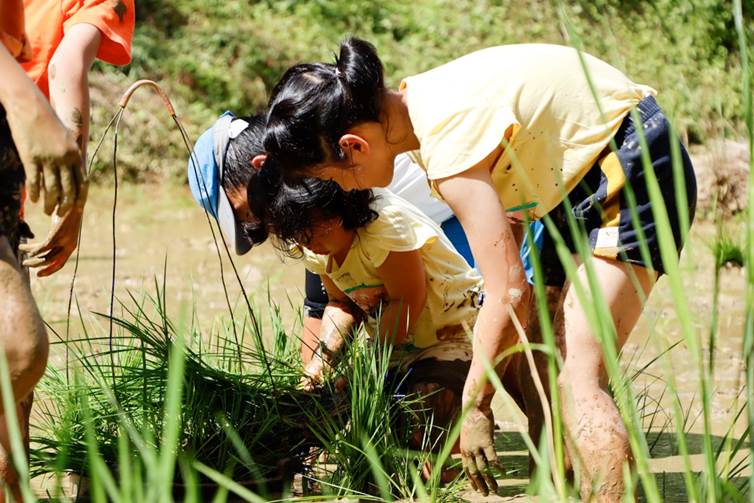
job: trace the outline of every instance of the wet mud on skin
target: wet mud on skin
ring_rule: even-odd
[[[125,299],[129,290],[137,296],[154,292],[154,277],[161,284],[164,259],[167,255],[167,305],[172,317],[178,319],[183,308],[188,316],[196,303],[199,324],[207,329],[226,311],[216,253],[205,217],[192,200],[187,188],[142,185],[120,187],[117,222],[118,253],[116,296]],[[735,411],[735,400],[742,381],[741,338],[743,325],[745,280],[743,270],[734,268],[721,270],[719,332],[715,360],[715,379],[712,401],[713,434],[722,436]],[[106,322],[90,313],[107,311],[109,300],[111,256],[111,220],[112,188],[92,187],[85,213],[81,257],[76,289],[76,297],[90,326],[94,318],[101,329],[97,335],[106,334]],[[285,327],[289,331],[299,330],[296,314],[302,303],[304,270],[300,263],[290,261],[283,263],[268,244],[234,260],[246,287],[264,314],[268,287],[271,297],[281,304]],[[658,354],[658,348],[674,343],[682,337],[667,279],[661,278],[651,295],[640,321],[624,347],[622,361],[624,368],[639,368]],[[681,261],[681,271],[695,330],[707,337],[711,317],[713,272],[713,258],[707,244],[713,241],[715,230],[711,223],[696,222]],[[528,478],[528,460],[525,446],[516,433],[513,421],[519,421],[519,412],[505,409],[497,396],[493,402],[497,425],[503,430],[497,432],[497,452],[508,476],[500,481],[499,495],[483,498],[468,490],[461,495],[466,499],[484,501],[523,500]],[[73,256],[63,269],[49,278],[32,278],[32,289],[43,317],[54,330],[64,334],[66,305],[74,261]],[[684,485],[680,473],[682,461],[675,450],[672,435],[650,433],[650,442],[658,439],[651,464],[667,494],[679,493]],[[683,406],[697,414],[699,382],[696,371],[685,347],[682,343],[672,351],[670,357]],[[47,234],[50,222],[37,205],[27,205],[27,217],[40,241]],[[649,375],[641,375],[633,385],[636,394],[646,388],[653,398],[661,397],[664,386]],[[701,467],[701,420],[691,427],[690,445],[693,465]],[[244,311],[237,299],[240,291],[230,270],[226,266],[226,279],[232,300]],[[62,367],[64,363],[62,346],[51,346],[50,364]],[[81,336],[79,319],[74,315],[71,324],[71,337]],[[666,393],[660,418],[671,417],[670,402]],[[663,376],[664,370],[656,363],[651,373]],[[744,424],[738,424],[736,436],[743,432]]]

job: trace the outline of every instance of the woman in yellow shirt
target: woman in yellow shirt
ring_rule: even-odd
[[[568,210],[584,227],[593,256],[591,261],[604,299],[613,314],[616,348],[622,347],[643,309],[642,302],[663,270],[652,208],[642,169],[642,153],[652,160],[679,253],[682,246],[683,225],[678,208],[687,206],[690,219],[695,214],[696,186],[690,159],[681,145],[682,180],[675,180],[671,164],[669,125],[653,97],[655,90],[635,83],[607,63],[567,47],[542,44],[505,45],[475,52],[402,82],[398,92],[385,88],[382,65],[372,45],[354,37],[343,42],[336,64],[302,64],[289,69],[272,92],[264,145],[268,155],[265,166],[290,178],[310,176],[334,180],[346,189],[384,186],[391,181],[394,156],[409,151],[461,222],[485,282],[486,299],[475,324],[473,360],[465,383],[463,401],[470,409],[461,430],[461,452],[472,485],[485,494],[497,485],[487,470],[488,463],[496,463],[490,402],[494,391],[485,378],[484,360],[492,361],[518,340],[511,316],[525,321],[530,298],[509,219],[538,219],[548,214],[561,231],[566,231]],[[631,459],[627,430],[609,393],[600,344],[572,287],[565,287],[559,317],[563,329],[564,363],[559,376],[566,427],[578,453],[582,497],[616,502],[623,495],[623,464]],[[547,284],[563,283],[565,277],[546,235],[542,253]],[[567,231],[563,234],[578,264],[576,279],[586,283],[586,270]],[[630,111],[636,107],[649,151],[644,153]],[[622,188],[631,185],[637,203],[630,209]],[[686,199],[680,198],[673,188],[676,182],[685,187]],[[641,256],[642,239],[649,249],[649,257]],[[503,374],[505,361],[496,368]]]

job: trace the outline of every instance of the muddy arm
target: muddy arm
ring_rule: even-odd
[[[399,345],[404,341],[425,306],[427,295],[425,268],[419,250],[404,252],[390,252],[384,262],[377,269],[388,295],[387,307],[382,312],[380,322],[380,336],[384,342]],[[389,337],[388,341],[384,340]]]
[[[335,365],[346,338],[352,331],[356,323],[355,307],[345,294],[326,276],[322,276],[322,281],[328,294],[329,300],[324,312],[320,328],[319,339],[311,359],[304,369],[305,376],[302,381],[304,388],[310,390],[323,382],[325,373]]]

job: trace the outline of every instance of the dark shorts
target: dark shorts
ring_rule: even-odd
[[[327,306],[329,299],[326,291],[319,275],[307,270],[305,272],[305,288],[304,311],[304,316],[318,319],[322,319],[325,307]]]
[[[4,108],[0,105],[0,236],[5,236],[9,241],[14,253],[18,256],[18,246],[22,239],[28,237],[33,237],[27,225],[21,218],[22,193],[25,180],[25,173],[13,140],[7,121]]]
[[[586,233],[593,255],[649,267],[661,274],[665,272],[660,255],[657,231],[641,156],[640,137],[629,114],[624,120],[614,138],[618,150],[614,152],[608,147],[580,182],[568,195],[574,218]],[[667,211],[676,249],[680,255],[682,247],[682,226],[679,216],[671,156],[671,141],[679,141],[672,138],[668,121],[652,96],[642,99],[637,107],[648,147],[651,161]],[[557,256],[553,237],[545,233],[540,253],[546,285],[562,287],[567,277]],[[683,183],[686,189],[689,223],[693,221],[696,204],[696,179],[691,161],[685,148],[680,143]],[[569,231],[565,201],[548,213],[571,252],[576,253],[573,237]],[[637,227],[643,231],[651,264],[647,264],[642,254]],[[635,197],[637,220],[632,216],[626,193],[627,185],[632,189]]]

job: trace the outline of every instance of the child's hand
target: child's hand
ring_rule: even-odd
[[[324,364],[321,358],[315,354],[311,361],[306,366],[304,370],[304,377],[302,377],[300,384],[305,391],[310,392],[321,386],[324,381]]]
[[[82,157],[73,135],[59,120],[41,93],[35,89],[28,94],[23,107],[14,106],[6,108],[7,118],[18,153],[25,169],[30,200],[36,202],[42,193],[45,213],[51,215],[56,207],[59,217],[71,210],[85,181],[82,168]]]

